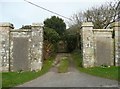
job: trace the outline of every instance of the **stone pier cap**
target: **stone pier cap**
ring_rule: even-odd
[[[32,26],[35,27],[33,26],[38,26],[43,27],[43,24],[41,23],[32,23],[31,27]]]
[[[92,22],[83,22],[82,25],[82,27],[93,27],[94,26]]]
[[[7,22],[0,22],[0,27],[9,27],[13,29],[14,27],[15,26],[11,23]]]
[[[113,22],[111,25],[111,27],[120,27],[120,22]]]
[[[14,25],[12,23],[6,22],[0,22],[0,27],[9,27],[13,29],[14,29]],[[41,23],[32,23],[32,25],[30,26],[35,27],[39,27],[37,26],[42,27],[43,27],[43,24]]]

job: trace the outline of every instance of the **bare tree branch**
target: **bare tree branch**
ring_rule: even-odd
[[[71,22],[73,27],[73,25],[77,25],[81,27],[81,23],[86,21],[90,22],[89,21],[93,22],[94,26],[94,28],[100,28],[98,29],[107,28],[109,27],[111,23],[115,22],[116,19],[119,11],[120,10],[116,9],[116,8],[119,2],[119,0],[118,1],[114,2],[116,1],[112,2],[106,3],[102,5],[99,7],[93,7],[90,9],[89,9],[83,13],[82,12],[76,13],[78,14],[73,14],[72,18],[72,22]]]

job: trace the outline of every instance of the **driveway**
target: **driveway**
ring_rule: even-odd
[[[71,59],[70,54],[58,54],[56,58],[56,60],[61,58],[60,57],[68,56],[70,59],[70,63],[71,63],[69,69],[70,70],[66,73],[58,73],[56,68],[55,66],[52,68],[51,69],[49,72],[40,77],[38,77],[38,78],[26,83],[22,85],[16,86],[19,87],[118,87],[118,82],[114,80],[107,79],[94,76],[90,75],[80,72],[77,70],[75,68],[72,62],[71,61]]]

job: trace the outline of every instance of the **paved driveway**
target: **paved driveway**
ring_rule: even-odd
[[[69,71],[66,73],[58,73],[56,72],[56,68],[54,67],[47,73],[40,77],[38,77],[38,78],[24,84],[17,87],[118,87],[118,82],[114,80],[105,79],[103,78],[97,77],[90,75],[80,72],[77,70],[72,66],[70,66]]]

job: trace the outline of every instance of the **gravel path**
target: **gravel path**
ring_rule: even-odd
[[[80,72],[74,68],[74,66],[71,60],[70,54],[58,54],[56,58],[59,59],[61,58],[59,57],[67,56],[69,57],[70,63],[69,71],[66,73],[57,73],[57,71],[56,67],[54,67],[47,73],[40,77],[38,77],[38,78],[26,83],[22,85],[16,86],[19,87],[118,87],[118,82],[114,80],[111,80],[98,77],[90,75]]]

